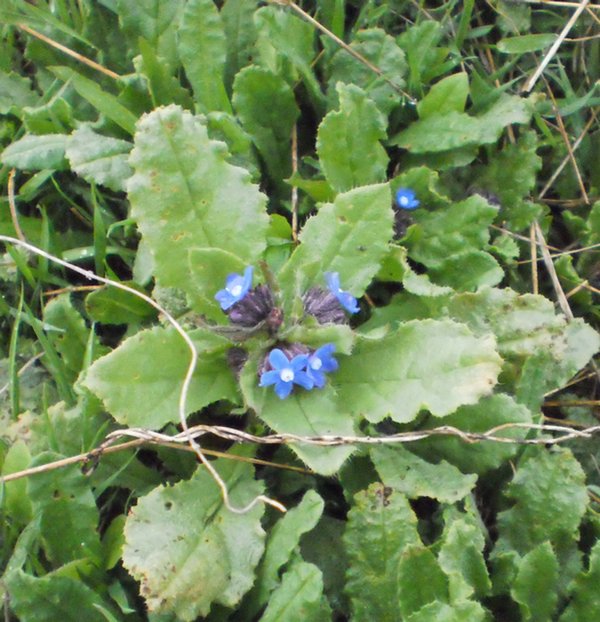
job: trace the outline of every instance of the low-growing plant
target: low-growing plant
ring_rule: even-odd
[[[2,567],[6,618],[26,622],[111,621],[442,620],[594,620],[600,616],[600,563],[595,383],[598,222],[597,11],[591,8],[567,24],[570,8],[499,1],[492,4],[393,1],[117,0],[6,0],[0,12],[1,239],[7,246],[0,272],[3,372],[1,469]],[[567,26],[581,38],[566,44]]]

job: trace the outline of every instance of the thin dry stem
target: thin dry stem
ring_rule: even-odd
[[[117,80],[121,79],[121,76],[113,71],[57,42],[43,34],[20,22],[17,27],[51,46],[68,55],[80,62],[96,70],[113,79]]]
[[[561,309],[568,321],[572,321],[574,317],[559,280],[556,271],[554,264],[552,260],[541,229],[537,220],[534,224],[536,236],[540,244],[543,260],[550,277]]]
[[[292,238],[294,243],[298,244],[298,190],[296,186],[292,184],[291,197],[292,229]],[[292,175],[296,174],[298,170],[298,156],[297,133],[297,124],[294,124],[292,128],[291,152],[292,158]]]
[[[536,236],[535,227],[532,222],[530,229],[530,254],[532,265],[531,264],[532,282],[532,290],[534,294],[539,294],[539,280],[537,260],[537,255]]]

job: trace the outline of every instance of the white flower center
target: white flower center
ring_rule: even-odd
[[[409,201],[407,196],[401,196],[399,202],[401,206],[407,206]]]
[[[243,288],[241,284],[236,284],[231,287],[230,292],[233,296],[238,297],[241,293]]]
[[[310,363],[310,367],[314,370],[320,370],[322,366],[322,362],[320,358],[315,357]]]
[[[280,371],[280,376],[281,380],[285,382],[289,382],[293,381],[294,377],[294,373],[292,369],[290,368],[285,368]]]

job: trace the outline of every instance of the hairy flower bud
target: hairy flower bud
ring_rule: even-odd
[[[347,323],[347,317],[343,308],[337,298],[331,291],[323,289],[319,287],[313,287],[307,291],[303,297],[303,301],[305,313],[314,316],[320,324],[325,324],[332,323],[339,324],[343,324]]]
[[[245,296],[226,311],[231,322],[244,327],[251,328],[266,320],[274,309],[274,304],[272,295],[270,289],[265,285],[260,285],[248,291]]]

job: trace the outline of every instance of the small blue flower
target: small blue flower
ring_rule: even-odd
[[[417,199],[413,190],[408,188],[399,188],[396,194],[396,203],[399,208],[407,210],[411,210],[416,209],[420,205],[420,201]]]
[[[353,314],[358,312],[360,310],[358,304],[357,299],[347,292],[340,289],[339,273],[335,272],[336,273],[327,272],[325,275],[327,285],[332,294],[336,297],[338,301],[348,312]]]
[[[218,292],[214,297],[220,304],[222,310],[225,311],[232,307],[236,303],[243,299],[251,288],[253,275],[253,267],[250,266],[245,269],[243,276],[234,273],[229,275],[226,280],[226,287]]]
[[[313,381],[315,387],[322,388],[325,384],[326,380],[325,373],[334,371],[338,369],[338,364],[336,360],[332,355],[335,350],[335,345],[330,343],[325,345],[318,349],[309,356],[306,371],[308,375]]]
[[[304,354],[300,354],[295,356],[290,360],[282,350],[276,348],[271,351],[268,358],[270,365],[273,369],[262,373],[260,380],[259,386],[263,387],[274,385],[275,392],[280,399],[284,399],[290,395],[295,383],[310,391],[314,386],[314,382],[309,375],[305,372],[308,362],[308,355]]]

